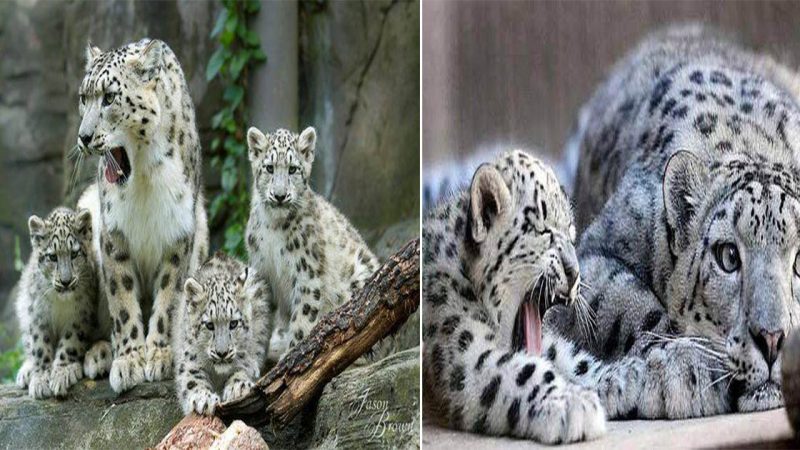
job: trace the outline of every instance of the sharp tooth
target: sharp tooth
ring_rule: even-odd
[[[117,170],[117,174],[120,175],[124,175],[124,172],[121,170]]]

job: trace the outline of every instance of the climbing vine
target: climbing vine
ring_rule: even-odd
[[[261,48],[259,36],[248,27],[248,19],[257,14],[260,8],[260,2],[256,0],[222,0],[222,8],[210,36],[219,44],[205,67],[207,81],[218,79],[224,86],[222,106],[212,118],[214,137],[211,143],[212,156],[211,166],[219,169],[221,176],[221,190],[210,203],[209,210],[211,223],[224,229],[224,249],[227,253],[241,256],[245,255],[244,235],[249,209],[247,148],[246,143],[246,127],[248,123],[244,100],[247,92],[247,75],[250,69],[267,60]]]

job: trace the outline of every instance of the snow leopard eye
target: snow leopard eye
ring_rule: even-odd
[[[71,253],[71,258],[74,259],[78,257],[80,253],[79,250],[73,250]]]
[[[229,326],[231,330],[233,330],[237,328],[238,324],[238,320],[231,320]]]
[[[214,326],[213,322],[207,321],[209,322],[205,322],[205,324],[204,324],[207,329],[212,331],[214,330]]]
[[[796,276],[800,276],[800,253],[797,254],[794,264],[794,273]]]
[[[115,99],[117,94],[112,92],[108,92],[110,93],[106,93],[103,97],[103,106],[107,106],[111,104]]]
[[[731,243],[720,243],[715,248],[714,253],[717,263],[722,270],[727,273],[731,273],[738,270],[740,267],[741,263],[737,249],[735,245]]]
[[[80,94],[79,99],[81,105],[84,105],[86,99],[84,94]]]
[[[291,166],[289,169],[289,173],[290,175],[294,174],[297,170],[297,166]]]
[[[55,253],[51,253],[47,255],[48,259],[52,262],[56,262],[57,260],[57,256]]]
[[[271,164],[270,164],[266,166],[266,168],[267,172],[271,174],[274,172],[274,166]]]

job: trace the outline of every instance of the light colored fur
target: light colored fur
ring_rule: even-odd
[[[584,278],[590,287],[586,297],[597,317],[598,331],[591,343],[579,335],[572,337],[603,359],[612,360],[625,355],[640,355],[649,362],[637,415],[652,418],[680,418],[775,408],[783,403],[780,387],[780,338],[796,327],[800,313],[797,262],[797,238],[800,207],[797,145],[800,129],[797,74],[768,57],[743,50],[712,31],[692,26],[673,28],[648,38],[617,65],[584,109],[585,118],[576,138],[581,152],[575,194],[582,234],[579,255]],[[728,244],[734,248],[740,264],[724,266],[719,254]],[[769,351],[764,332],[774,337]],[[558,319],[569,331],[571,321]]]
[[[176,388],[184,414],[196,413],[212,415],[219,401],[228,401],[241,397],[252,388],[260,373],[268,347],[274,306],[268,284],[254,271],[247,268],[244,264],[222,254],[217,254],[204,264],[194,277],[188,279],[176,311],[176,319],[173,323],[173,347],[176,352]],[[230,355],[226,358],[219,358],[226,353]],[[231,330],[231,325],[235,320],[235,326]]]
[[[584,311],[574,245],[575,233],[570,203],[552,171],[540,161],[521,151],[510,151],[479,167],[468,190],[463,191],[429,211],[423,223],[423,366],[427,397],[441,405],[450,427],[486,434],[516,436],[548,443],[564,443],[596,438],[605,432],[605,416],[618,417],[630,413],[640,392],[643,362],[636,357],[612,364],[604,364],[545,327],[541,355],[537,356],[512,348],[514,325],[519,307],[530,292],[541,292],[547,303],[557,296],[566,298],[568,303],[551,306]],[[575,326],[587,333],[593,332],[589,316]]]
[[[29,395],[35,398],[66,395],[68,389],[85,375],[94,378],[109,371],[111,352],[103,353],[99,350],[107,346],[107,342],[93,342],[97,339],[104,339],[101,330],[108,329],[107,323],[99,323],[99,310],[105,307],[97,288],[96,264],[91,250],[92,228],[90,214],[87,210],[74,211],[62,207],[55,209],[45,220],[33,215],[29,220],[32,252],[23,272],[16,304],[16,310],[25,350],[25,359],[16,380],[19,387],[28,389]],[[84,353],[89,364],[84,371]]]
[[[103,155],[98,167],[98,182],[83,195],[81,202],[99,213],[99,239],[94,242],[102,263],[103,287],[108,295],[110,312],[114,325],[112,336],[114,359],[110,376],[111,387],[118,392],[131,388],[146,379],[152,381],[168,378],[172,370],[172,353],[169,336],[171,313],[186,277],[194,272],[205,257],[208,247],[208,234],[201,179],[201,155],[192,102],[181,68],[173,52],[161,41],[145,39],[107,52],[94,48],[87,49],[87,73],[80,88],[81,118],[78,143],[84,154]],[[109,169],[125,168],[123,161],[110,159],[118,147],[123,149],[130,165],[130,172],[116,182],[105,175]]]
[[[247,243],[251,266],[269,280],[279,307],[270,346],[270,359],[276,359],[305,336],[322,316],[349,300],[378,266],[377,260],[356,230],[341,213],[308,186],[316,144],[316,133],[310,126],[299,135],[283,129],[265,135],[256,128],[250,128],[247,136],[254,181],[251,198],[251,211],[247,229]],[[277,202],[276,196],[286,196],[282,203]]]

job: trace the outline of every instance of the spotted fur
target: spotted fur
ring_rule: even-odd
[[[80,202],[97,216],[96,252],[100,261],[103,287],[108,297],[113,326],[112,339],[114,359],[110,375],[111,387],[119,393],[146,380],[153,381],[170,377],[172,369],[172,352],[170,346],[171,313],[187,276],[194,272],[207,253],[208,235],[201,180],[201,149],[196,127],[194,109],[181,68],[173,52],[162,41],[146,39],[106,52],[90,46],[87,50],[86,74],[79,90],[81,120],[78,143],[84,154],[103,155],[98,167],[98,180],[84,194]]]
[[[84,376],[84,355],[95,340],[108,328],[99,322],[104,304],[102,296],[98,296],[95,260],[91,251],[92,225],[89,211],[81,210],[77,213],[70,209],[59,206],[43,220],[35,215],[30,217],[29,224],[32,253],[22,275],[16,307],[25,353],[25,360],[17,376],[17,386],[28,389],[30,396],[37,398],[66,395],[68,389]],[[89,358],[94,365],[85,373],[93,378],[108,371],[111,356],[109,352],[104,359],[96,360]],[[96,342],[93,350],[100,356],[98,350],[108,343]]]
[[[514,350],[512,344],[516,314],[532,285],[549,286],[545,292],[568,298],[569,305],[556,305],[561,308],[580,307],[578,263],[573,244],[575,233],[570,205],[553,172],[538,160],[521,151],[511,151],[478,168],[469,188],[431,210],[423,223],[423,363],[427,397],[440,404],[451,427],[483,434],[518,436],[548,443],[562,443],[594,438],[604,433],[606,412],[613,417],[629,414],[642,386],[636,383],[643,368],[641,360],[634,358],[612,364],[604,364],[546,328],[541,356]]]
[[[311,126],[298,135],[283,128],[266,135],[254,127],[248,130],[249,154],[254,180],[251,198],[251,210],[246,236],[251,266],[268,279],[279,306],[270,347],[270,359],[276,359],[306,336],[316,322],[324,315],[350,299],[352,294],[362,288],[365,281],[378,267],[377,260],[357,231],[342,214],[323,198],[311,190],[308,184],[315,152],[316,132]]]
[[[253,386],[260,373],[266,354],[270,336],[270,322],[274,308],[269,288],[265,281],[242,263],[221,253],[217,253],[200,268],[195,277],[188,278],[176,314],[173,333],[173,347],[176,352],[176,389],[184,414],[196,413],[212,415],[218,402],[233,400],[247,393]]]
[[[771,409],[781,405],[780,350],[784,335],[797,326],[800,309],[800,272],[797,259],[800,205],[798,198],[798,141],[800,77],[767,57],[747,52],[708,30],[683,26],[650,37],[617,66],[584,109],[586,120],[577,137],[581,154],[575,193],[583,233],[578,254],[589,289],[587,298],[596,315],[599,331],[592,342],[573,336],[601,359],[613,360],[624,355],[640,355],[648,360],[644,393],[637,406],[638,416],[656,418],[684,418],[729,412]]]

